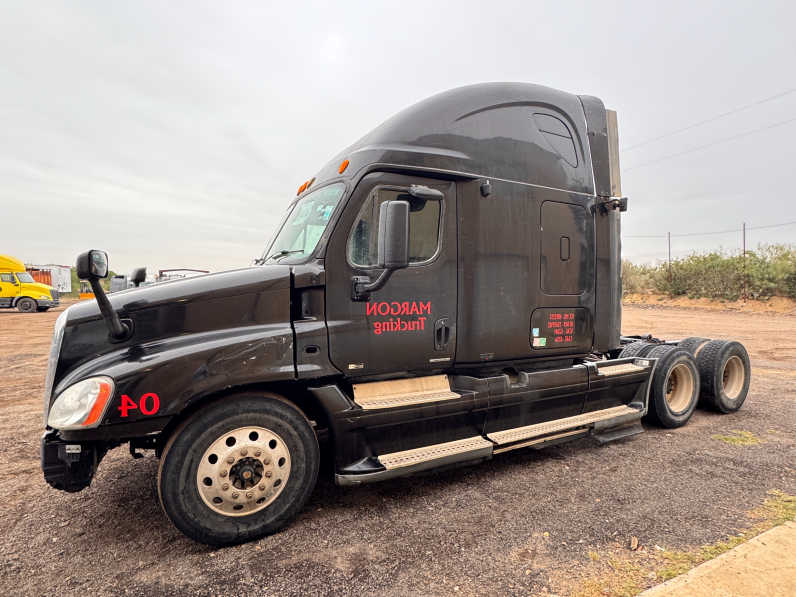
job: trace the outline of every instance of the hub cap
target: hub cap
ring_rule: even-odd
[[[737,356],[732,356],[726,363],[724,369],[722,379],[722,383],[724,391],[728,398],[733,400],[737,399],[743,389],[745,378],[745,372],[742,360]]]
[[[251,514],[263,509],[273,502],[283,489],[289,478],[291,466],[289,451],[283,440],[276,434],[268,429],[257,427],[244,427],[222,435],[206,450],[197,471],[197,485],[200,495],[207,506],[217,513],[227,516],[242,516]]]
[[[670,373],[667,382],[666,395],[666,399],[670,408],[674,413],[678,414],[686,410],[689,405],[693,395],[694,385],[694,377],[692,371],[685,365],[681,364],[674,367]]]

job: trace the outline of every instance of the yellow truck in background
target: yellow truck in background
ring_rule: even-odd
[[[21,312],[26,313],[47,311],[50,307],[56,307],[60,305],[59,291],[47,285],[36,282],[27,271],[23,262],[9,255],[0,255],[0,308],[16,308]]]

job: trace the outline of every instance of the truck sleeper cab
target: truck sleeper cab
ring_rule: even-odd
[[[256,266],[103,295],[98,280],[107,274],[107,256],[91,250],[78,258],[78,274],[93,285],[98,299],[70,307],[56,322],[46,383],[42,464],[46,480],[56,488],[75,492],[87,486],[106,450],[128,442],[131,450],[154,449],[160,458],[159,493],[167,517],[187,536],[210,545],[229,545],[258,538],[285,525],[309,497],[317,474],[320,443],[333,451],[336,483],[351,486],[427,470],[482,461],[509,449],[550,445],[591,435],[602,442],[644,431],[639,421],[647,414],[663,425],[676,428],[689,420],[700,394],[725,413],[740,409],[749,387],[748,357],[740,344],[693,339],[682,346],[649,338],[621,338],[619,215],[626,207],[618,177],[618,142],[610,114],[598,99],[526,84],[483,84],[447,91],[402,111],[336,157],[300,189]]]

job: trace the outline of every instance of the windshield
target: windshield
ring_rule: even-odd
[[[313,253],[344,193],[345,185],[341,183],[322,188],[300,199],[287,214],[276,237],[263,255],[261,262],[272,261],[277,261],[287,257],[291,259],[301,259]]]
[[[17,277],[20,282],[25,283],[34,283],[35,281],[31,275],[29,273],[25,272],[21,272],[16,274]]]

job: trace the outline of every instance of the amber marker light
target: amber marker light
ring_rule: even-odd
[[[111,385],[107,381],[101,380],[99,381],[100,391],[85,421],[81,422],[81,426],[91,426],[96,423],[105,411],[105,407],[112,393]]]
[[[345,171],[349,164],[349,160],[345,159],[341,164],[339,168],[339,174],[341,174]]]
[[[309,180],[301,185],[298,190],[297,195],[299,195],[308,187],[309,183]]]

